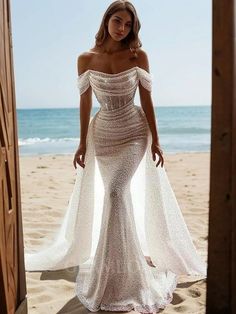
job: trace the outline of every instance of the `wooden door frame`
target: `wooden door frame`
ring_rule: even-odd
[[[1,44],[0,57],[0,119],[0,163],[1,171],[0,175],[1,193],[0,215],[1,219],[0,224],[1,228],[0,239],[0,275],[1,279],[0,286],[0,313],[9,314],[13,314],[18,309],[19,313],[27,313],[26,282],[24,260],[24,250],[22,220],[21,208],[20,185],[19,160],[16,107],[15,90],[13,63],[12,38],[10,0],[0,0],[0,40]]]
[[[208,256],[207,291],[206,313],[219,314],[236,313],[236,306],[235,302],[236,290],[236,272],[235,268],[236,258],[236,240],[235,236],[236,222],[236,131],[236,65],[235,61],[236,47],[235,41],[236,13],[235,0],[213,0],[213,37],[212,60],[212,116],[211,149],[210,184],[209,225]]]

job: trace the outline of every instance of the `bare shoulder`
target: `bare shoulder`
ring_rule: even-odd
[[[149,72],[149,63],[148,56],[146,51],[140,48],[138,48],[137,51],[137,56],[138,54],[137,60],[138,66],[144,69]]]
[[[91,62],[93,55],[94,54],[88,51],[82,53],[78,56],[77,61],[77,67],[78,73],[79,75],[83,73],[90,68],[89,67],[89,66]]]

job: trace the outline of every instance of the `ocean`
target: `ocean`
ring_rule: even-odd
[[[78,146],[80,134],[80,123],[79,108],[57,108],[53,109],[17,109],[17,118],[20,155],[62,154],[73,154]],[[159,137],[161,145],[165,153],[188,152],[208,152],[210,149],[210,140],[211,106],[173,106],[171,107],[155,107]],[[100,109],[98,107],[92,107],[91,117]]]

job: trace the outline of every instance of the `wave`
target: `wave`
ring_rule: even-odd
[[[68,142],[72,142],[77,141],[80,139],[78,138],[51,138],[45,137],[47,138],[32,137],[34,138],[29,138],[21,139],[21,137],[18,141],[18,145],[21,146],[31,145],[43,143],[51,143]]]
[[[179,134],[186,134],[186,139],[190,138],[187,136],[196,136],[201,134],[204,135],[209,135],[210,133],[210,129],[208,128],[198,128],[190,127],[192,128],[184,127],[180,128],[174,127],[160,127],[160,135],[163,136],[167,135],[168,136],[175,136],[175,137]],[[29,138],[20,138],[18,141],[18,145],[20,146],[33,145],[43,143],[57,143],[70,142],[74,142],[79,140],[79,138],[74,137],[56,138],[44,137],[46,138],[35,137],[31,137]]]

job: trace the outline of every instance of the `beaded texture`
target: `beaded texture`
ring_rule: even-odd
[[[25,258],[26,270],[54,270],[80,265],[76,280],[75,293],[86,308],[93,312],[100,310],[113,311],[129,311],[133,309],[142,313],[157,312],[171,302],[177,282],[177,275],[189,274],[206,277],[206,265],[196,250],[164,168],[157,167],[152,159],[151,146],[152,137],[143,108],[134,103],[135,93],[139,83],[148,91],[152,91],[153,76],[138,66],[119,73],[111,74],[89,69],[78,77],[78,85],[81,96],[91,86],[101,108],[90,120],[86,142],[85,169],[78,166],[75,183],[64,219],[53,244],[36,253],[26,253]],[[149,266],[144,256],[149,256],[156,267]]]

